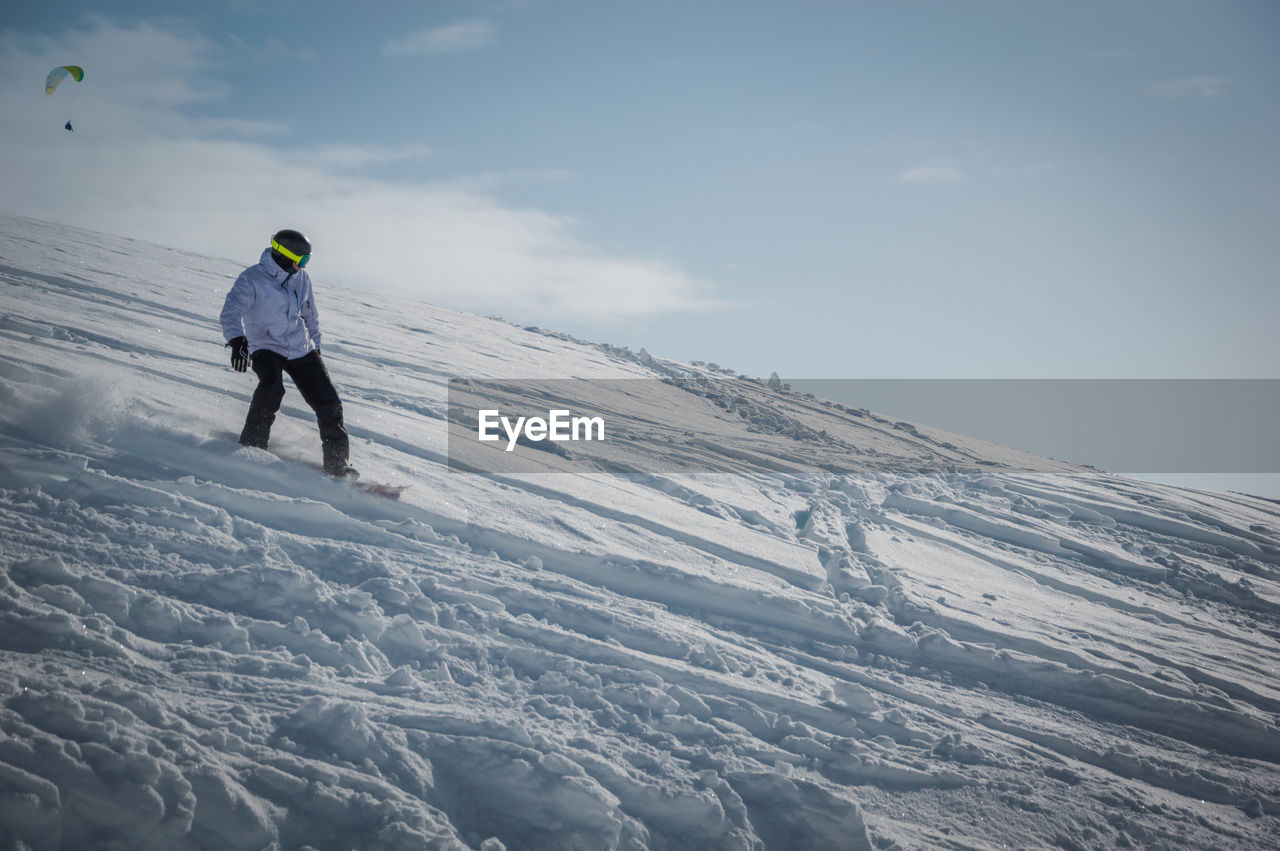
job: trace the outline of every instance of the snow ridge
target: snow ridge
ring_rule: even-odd
[[[446,380],[454,376],[726,378],[721,371],[318,282],[328,365],[344,398],[355,456],[366,477],[414,485],[399,503],[360,493],[315,471],[319,450],[310,413],[290,390],[268,453],[233,442],[252,382],[225,367],[216,310],[240,264],[30,220],[0,219],[0,841],[23,848],[675,848],[1268,847],[1280,843],[1280,506],[1264,500],[1155,486],[1048,462],[750,381],[717,408],[767,439],[784,434],[804,459],[853,450],[884,462],[866,473],[798,472],[725,456],[720,474],[478,476],[447,470]],[[603,409],[635,403],[602,395]]]

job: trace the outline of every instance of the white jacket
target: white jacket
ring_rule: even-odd
[[[224,338],[228,341],[239,336],[246,336],[251,353],[263,349],[270,350],[288,359],[300,358],[319,348],[321,336],[311,279],[304,269],[290,274],[279,267],[268,249],[264,250],[259,263],[241,273],[226,297],[220,317]]]

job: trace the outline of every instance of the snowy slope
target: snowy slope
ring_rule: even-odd
[[[1159,487],[1058,464],[743,382],[745,404],[716,420],[728,432],[785,433],[792,453],[766,474],[758,458],[723,457],[717,474],[479,476],[447,470],[446,380],[453,376],[649,378],[725,374],[416,303],[340,289],[316,262],[327,362],[344,399],[355,459],[367,478],[412,485],[401,503],[360,493],[320,475],[314,421],[292,389],[267,454],[235,445],[253,378],[229,370],[215,315],[240,264],[29,220],[0,217],[0,841],[32,848],[676,848],[1273,847],[1280,843],[1280,506],[1260,499]],[[879,460],[878,469],[840,475],[790,467],[851,450]],[[600,397],[597,406],[670,406],[671,400]],[[679,448],[655,441],[650,459],[680,461]]]

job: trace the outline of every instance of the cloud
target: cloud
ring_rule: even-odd
[[[1094,50],[1093,55],[1101,60],[1131,60],[1141,56],[1142,52],[1134,48],[1121,47]]]
[[[714,306],[708,284],[672,264],[601,248],[585,240],[573,219],[530,207],[514,207],[494,195],[509,181],[568,179],[561,171],[457,176],[430,182],[387,178],[375,167],[432,156],[426,145],[357,145],[332,142],[299,149],[287,147],[293,134],[284,126],[236,118],[190,118],[192,106],[207,114],[224,103],[229,90],[216,76],[229,63],[222,48],[187,30],[144,25],[124,28],[98,18],[54,41],[0,34],[0,210],[89,228],[207,254],[253,262],[269,234],[282,227],[302,228],[316,245],[313,273],[318,281],[397,295],[543,324],[574,321],[623,322]],[[40,91],[45,73],[68,56],[80,57],[88,72],[75,101],[76,134],[63,132],[66,104]]]
[[[918,183],[954,182],[964,179],[964,173],[951,166],[931,164],[917,166],[907,169],[899,174],[900,179],[907,182]]]
[[[241,50],[242,61],[264,62],[282,59],[288,59],[299,62],[317,60],[316,51],[309,46],[299,46],[295,43],[273,36],[268,37],[258,44],[233,33],[226,36],[228,42]]]
[[[219,51],[214,43],[192,31],[176,27],[166,28],[144,23],[128,29],[119,28],[101,16],[89,16],[83,28],[70,31],[63,37],[32,36],[11,30],[0,31],[0,67],[5,73],[5,94],[24,91],[21,79],[12,79],[11,74],[37,74],[42,79],[49,67],[72,60],[87,69],[85,80],[66,92],[88,104],[88,91],[96,91],[95,98],[106,97],[114,110],[161,110],[220,100],[229,94],[229,86],[206,73]],[[23,109],[23,100],[14,105]]]
[[[222,117],[224,118],[201,118],[194,121],[192,126],[203,138],[225,134],[245,138],[281,135],[288,132],[288,127],[280,122],[261,120],[252,120]]]
[[[390,146],[338,144],[328,144],[295,152],[295,157],[317,168],[355,171],[381,165],[427,158],[433,154],[431,147],[417,144]]]
[[[1149,97],[1168,99],[1196,99],[1216,97],[1224,93],[1230,81],[1224,77],[1201,76],[1160,81],[1147,84],[1144,88],[1144,93]]]
[[[418,30],[388,41],[383,47],[382,54],[388,57],[455,54],[484,47],[495,39],[495,29],[489,21],[482,19],[470,19],[439,28]]]
[[[516,185],[540,184],[544,185],[568,183],[578,178],[573,172],[563,169],[549,169],[498,171],[464,175],[449,179],[444,185],[480,193],[491,193]]]

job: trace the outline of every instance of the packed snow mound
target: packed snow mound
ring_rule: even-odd
[[[447,379],[457,376],[655,378],[723,373],[407,301],[345,290],[317,276],[327,364],[343,396],[355,461],[367,479],[413,485],[397,503],[322,476],[314,420],[291,387],[267,453],[234,443],[254,380],[230,371],[215,317],[240,264],[24,219],[0,219],[0,843],[25,848],[631,848],[1256,848],[1280,845],[1280,506],[1257,498],[1173,489],[1068,467],[744,381],[751,427],[783,422],[799,454],[820,457],[826,440],[914,464],[844,475],[748,465],[711,474],[480,476],[447,469]]]

